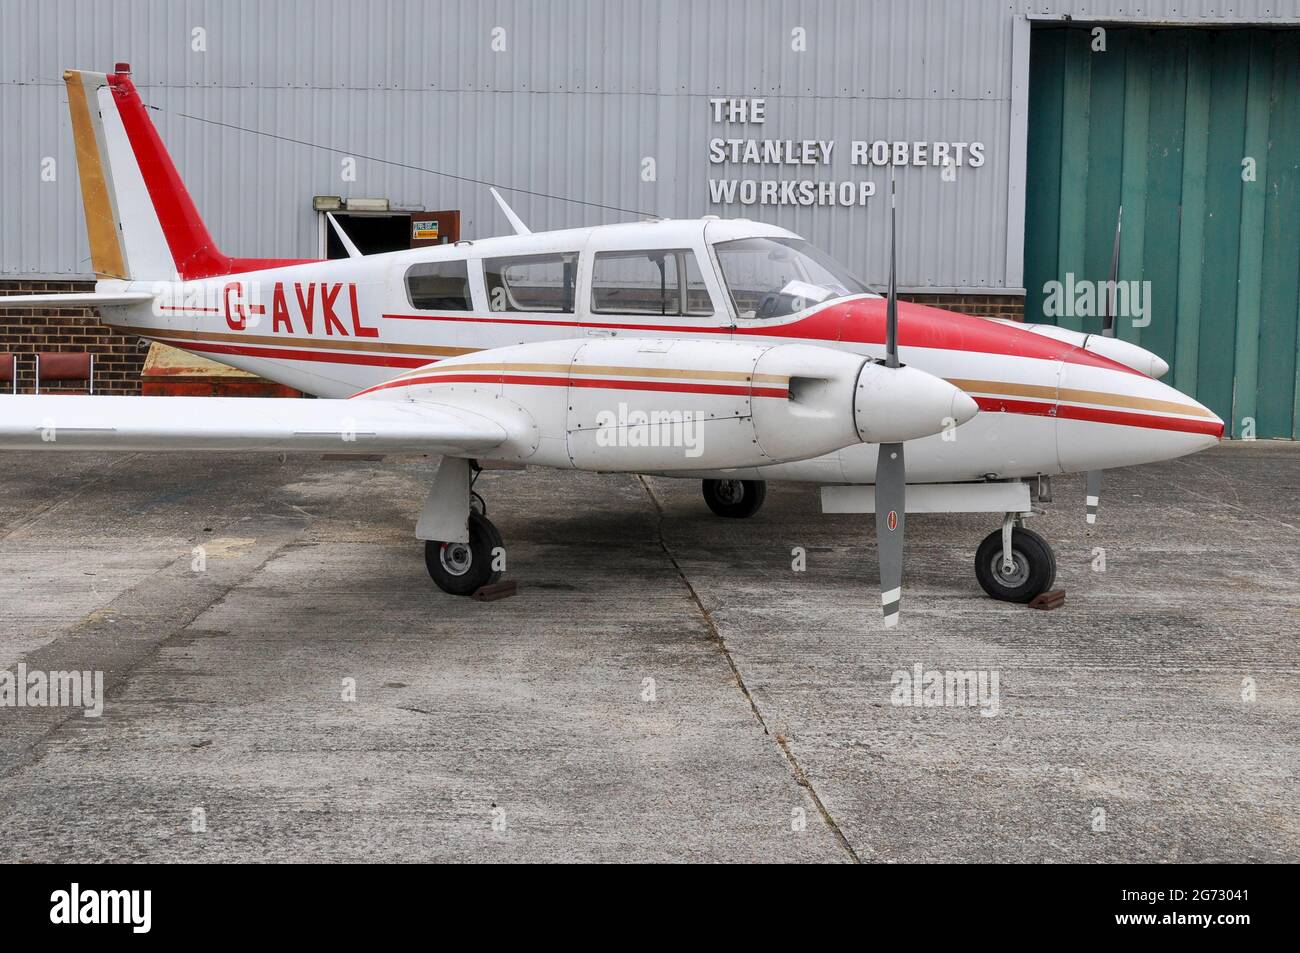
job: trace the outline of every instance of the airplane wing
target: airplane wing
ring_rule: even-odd
[[[125,451],[172,450],[410,452],[463,455],[497,446],[509,437],[505,426],[483,415],[443,404],[413,401],[259,398],[27,395],[0,397],[0,449],[52,449]]]

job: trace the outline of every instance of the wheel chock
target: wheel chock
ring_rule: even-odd
[[[1065,600],[1065,590],[1054,590],[1042,593],[1028,603],[1029,608],[1044,610],[1052,610],[1058,608],[1064,604]]]
[[[472,594],[471,598],[476,601],[488,602],[506,598],[516,595],[518,590],[517,582],[513,580],[506,580],[481,587]]]

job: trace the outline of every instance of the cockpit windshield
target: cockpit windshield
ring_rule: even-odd
[[[728,290],[734,303],[738,317],[745,319],[770,319],[792,314],[828,300],[868,292],[867,288],[831,257],[802,239],[755,237],[718,243],[713,246]]]

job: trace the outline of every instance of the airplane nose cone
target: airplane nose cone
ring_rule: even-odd
[[[1206,407],[1172,387],[1144,375],[1064,363],[1062,369],[1057,410],[1057,441],[1060,463],[1067,472],[1143,464],[1172,459],[1212,447],[1224,436],[1224,422]]]
[[[867,443],[893,443],[935,435],[970,420],[978,410],[976,403],[965,393],[947,381],[919,369],[907,366],[892,369],[870,361],[864,365],[858,379],[854,404],[856,423],[860,438]]]

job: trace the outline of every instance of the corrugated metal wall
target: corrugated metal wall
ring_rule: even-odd
[[[1036,29],[1032,42],[1026,251],[1027,319],[1044,320],[1045,283],[1068,276],[1102,282],[1109,276],[1117,208],[1124,205],[1119,277],[1123,281],[1150,282],[1147,313],[1115,324],[1119,335],[1160,354],[1172,365],[1168,380],[1231,422],[1233,435],[1243,435],[1252,420],[1258,437],[1296,437],[1297,433],[1297,331],[1300,310],[1300,30],[1108,29],[1105,52],[1092,52],[1088,29]],[[1057,324],[1097,331],[1100,318],[1064,315]]]
[[[740,135],[838,140],[834,167],[795,176],[887,181],[885,170],[848,166],[850,139],[985,141],[988,162],[945,183],[936,168],[903,168],[898,175],[902,207],[900,281],[909,287],[1002,287],[1018,285],[1019,216],[1008,225],[1009,188],[1024,157],[1011,132],[1013,20],[1018,13],[1112,14],[1122,3],[942,0],[787,2],[776,0],[495,0],[428,3],[411,0],[303,0],[219,2],[2,0],[0,18],[0,273],[86,273],[88,265],[61,71],[70,66],[103,70],[126,59],[202,212],[223,249],[243,255],[309,255],[315,252],[316,223],[308,204],[313,193],[373,196],[434,208],[462,208],[465,237],[499,233],[505,226],[483,187],[362,158],[368,156],[599,204],[674,216],[745,215],[794,228],[878,282],[885,272],[883,202],[848,208],[718,207],[708,201],[708,139],[720,133],[707,114],[709,96],[766,96],[769,121]],[[626,220],[627,214],[519,194],[511,202],[537,228]],[[1300,0],[1244,0],[1226,15],[1259,16],[1300,15]],[[342,150],[292,144],[188,118],[183,113]],[[1153,16],[1184,15],[1185,2],[1151,0],[1145,7]],[[358,157],[356,182],[339,179],[343,154]],[[45,156],[57,160],[57,181],[42,182],[39,173]],[[642,158],[656,158],[657,182],[641,181]],[[791,49],[794,28],[806,30],[807,52]],[[1219,15],[1211,3],[1193,3],[1192,15]],[[505,51],[492,51],[495,29],[504,29]],[[788,177],[788,170],[764,167],[759,178]],[[195,30],[201,30],[206,51],[195,51]]]

